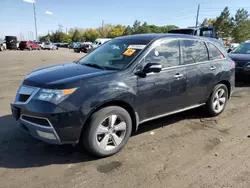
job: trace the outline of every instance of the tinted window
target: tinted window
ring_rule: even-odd
[[[178,40],[173,40],[175,41],[170,41],[161,43],[152,49],[149,53],[145,58],[146,63],[150,63],[148,62],[155,63],[159,63],[164,67],[162,68],[177,66],[179,65],[179,45]]]
[[[217,47],[216,47],[212,44],[211,43],[207,43],[209,50],[209,54],[210,60],[217,60],[225,58],[224,57],[224,55],[219,51]]]
[[[181,64],[190,64],[200,62],[208,61],[208,54],[206,46],[204,42],[192,40],[181,40],[180,43],[182,51],[182,59]]]

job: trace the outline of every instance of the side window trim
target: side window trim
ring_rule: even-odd
[[[209,61],[219,61],[227,59],[226,58],[225,54],[217,47],[218,46],[209,41],[206,42],[206,43],[208,50],[209,57]],[[211,60],[210,57],[210,53],[208,44],[209,44],[215,47],[221,54],[221,56],[222,54],[224,58],[220,59]]]

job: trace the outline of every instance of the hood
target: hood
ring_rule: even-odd
[[[229,53],[229,56],[232,60],[237,61],[250,61],[250,54],[243,54],[233,53]]]
[[[109,74],[115,72],[113,71],[108,71],[90,67],[79,64],[74,63],[70,63],[68,64],[62,64],[43,68],[39,69],[36,70],[27,75],[23,83],[24,85],[35,86],[33,87],[52,88],[56,88],[60,89],[61,88],[76,87],[80,85],[81,80],[94,77]]]

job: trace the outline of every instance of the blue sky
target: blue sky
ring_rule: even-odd
[[[180,27],[194,26],[195,21],[197,6],[200,2],[201,7],[200,14],[200,22],[206,17],[214,17],[220,14],[221,10],[227,5],[234,14],[237,8],[245,8],[250,12],[250,0],[194,0],[176,0],[172,1],[166,0],[155,0],[151,1],[145,0],[74,0],[36,0],[37,17],[38,35],[47,34],[49,29],[50,31],[58,29],[58,24],[62,25],[64,30],[74,27],[89,28],[95,28],[101,25],[103,19],[105,23],[129,25],[132,25],[135,20],[146,21],[150,24],[163,25],[174,24]],[[7,35],[15,35],[19,37],[21,33],[26,38],[32,38],[32,31],[34,35],[34,26],[33,9],[32,4],[24,2],[23,0],[0,0],[0,37]],[[45,11],[49,11],[53,13],[53,15],[45,14]]]

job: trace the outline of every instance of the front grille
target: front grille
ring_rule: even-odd
[[[244,67],[246,65],[247,61],[236,61],[236,67]]]
[[[22,119],[34,124],[40,125],[41,126],[50,127],[50,125],[48,121],[48,120],[41,118],[32,117],[23,115],[22,118]]]
[[[19,97],[19,101],[21,102],[25,102],[29,99],[30,95],[20,94]]]

